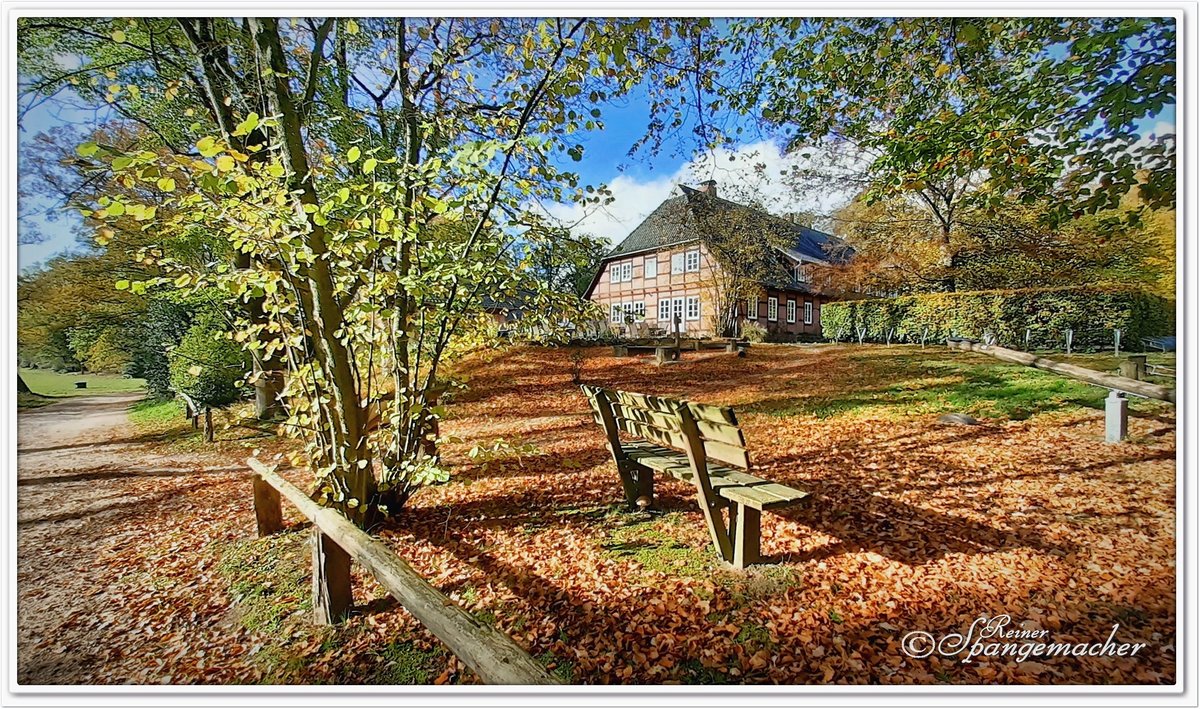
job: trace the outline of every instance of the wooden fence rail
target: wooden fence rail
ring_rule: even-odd
[[[1106,373],[1066,363],[1058,362],[1017,350],[1013,350],[994,345],[986,345],[968,340],[948,340],[947,344],[950,348],[987,354],[1002,360],[1041,369],[1077,379],[1098,386],[1146,398],[1162,400],[1174,404],[1176,395],[1173,389],[1126,377]]]
[[[300,489],[277,474],[272,467],[250,457],[247,461],[253,472],[254,500],[259,535],[271,534],[282,529],[281,495],[294,505],[313,522],[313,606],[318,622],[335,622],[345,616],[351,604],[350,561],[361,563],[401,605],[422,623],[487,684],[530,685],[560,684],[553,676],[508,636],[472,617],[429,583],[384,544],[364,532],[335,510],[318,505]]]

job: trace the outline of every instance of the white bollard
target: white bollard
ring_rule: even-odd
[[[1128,400],[1124,393],[1115,390],[1111,390],[1105,401],[1105,439],[1107,443],[1117,443],[1126,439],[1128,434]]]

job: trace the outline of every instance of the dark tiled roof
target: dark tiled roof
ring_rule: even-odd
[[[818,261],[841,262],[848,258],[850,251],[843,241],[832,235],[803,226],[754,208],[743,205],[681,185],[683,195],[666,200],[608,254],[607,259],[684,243],[702,237],[698,232],[698,210],[717,218],[741,219],[783,236],[788,245],[779,249],[794,259],[801,257]]]

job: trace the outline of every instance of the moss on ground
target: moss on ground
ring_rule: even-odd
[[[218,567],[218,572],[227,581],[232,596],[238,607],[239,620],[248,630],[277,635],[289,619],[307,615],[312,611],[308,547],[304,542],[306,530],[299,530],[234,543],[228,547]]]
[[[666,529],[678,522],[680,515],[674,513],[658,517],[650,517],[640,514],[623,514],[618,519],[623,518],[606,536],[599,546],[606,555],[614,559],[635,561],[647,570],[678,576],[705,577],[711,576],[718,566],[717,561],[708,548],[697,549],[672,537]]]

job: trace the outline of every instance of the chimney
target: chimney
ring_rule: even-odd
[[[699,192],[716,197],[717,195],[717,181],[710,179],[701,183],[698,189]]]

